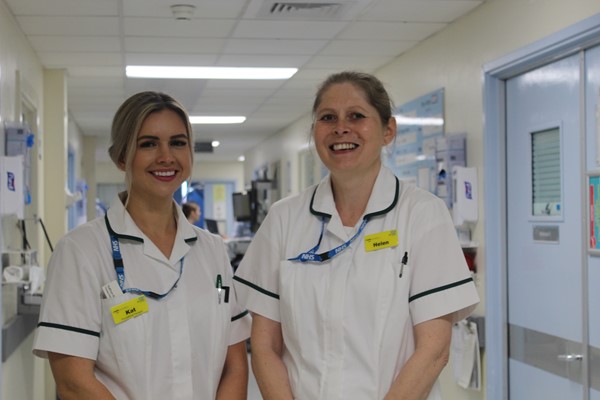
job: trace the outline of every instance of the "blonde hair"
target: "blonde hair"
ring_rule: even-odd
[[[126,100],[118,109],[113,119],[111,131],[111,144],[108,150],[109,155],[114,164],[118,167],[124,166],[125,174],[125,181],[128,193],[131,188],[131,167],[136,149],[137,137],[143,123],[150,114],[165,110],[170,110],[177,114],[185,125],[192,164],[193,166],[193,134],[187,111],[179,102],[169,95],[163,93],[150,91],[145,91],[133,95]],[[188,181],[192,178],[188,176]]]

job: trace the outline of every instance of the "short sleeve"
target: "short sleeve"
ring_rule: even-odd
[[[411,214],[410,227],[410,240],[409,257],[407,266],[411,269],[411,288],[409,303],[414,325],[422,322],[449,314],[453,314],[454,321],[458,321],[471,313],[479,302],[479,297],[456,234],[455,228],[445,205],[440,199],[434,198],[418,203]]]
[[[279,210],[276,203],[270,210],[267,216],[261,225],[247,250],[245,255],[237,270],[234,278],[235,286],[240,301],[248,310],[280,323],[279,298],[279,269],[282,258],[281,251],[283,241]]]
[[[75,242],[71,236],[66,236],[57,245],[50,259],[47,271],[47,279],[44,291],[38,327],[35,335],[33,351],[36,356],[47,357],[47,351],[81,357],[95,360],[97,356],[101,326],[100,282],[98,276],[93,272],[98,262],[91,259],[96,252],[85,251],[80,244]]]

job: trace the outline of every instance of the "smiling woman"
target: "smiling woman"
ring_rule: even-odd
[[[173,198],[174,192],[190,177],[192,162],[192,133],[187,113],[175,99],[163,93],[143,92],[130,97],[118,110],[113,120],[109,153],[115,165],[126,173],[127,190],[116,197],[106,215],[72,230],[57,245],[48,267],[49,274],[34,343],[34,353],[49,360],[61,399],[104,398],[148,399],[156,398],[246,399],[248,370],[245,341],[249,335],[249,316],[238,306],[232,286],[232,272],[223,240],[189,223]]]
[[[401,183],[381,162],[381,149],[394,138],[396,127],[388,95],[380,81],[372,75],[355,72],[342,72],[328,77],[317,93],[313,110],[313,135],[318,154],[330,172],[319,184],[273,205],[247,250],[234,279],[240,298],[254,314],[252,326],[252,359],[253,371],[264,398],[339,399],[418,399],[439,400],[441,395],[436,380],[448,358],[452,323],[463,318],[473,310],[479,299],[445,204],[428,192]]]

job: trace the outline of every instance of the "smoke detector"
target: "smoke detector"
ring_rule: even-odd
[[[170,7],[173,15],[176,20],[186,20],[188,21],[192,19],[194,13],[195,7],[194,5],[184,4],[171,5]]]

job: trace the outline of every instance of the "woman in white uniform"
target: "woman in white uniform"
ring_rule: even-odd
[[[49,359],[60,399],[246,399],[248,370],[245,341],[250,333],[250,316],[238,305],[232,283],[232,272],[224,244],[220,238],[190,224],[173,198],[173,194],[190,175],[193,161],[192,132],[187,113],[175,99],[162,93],[144,92],[132,96],[118,109],[113,121],[109,153],[116,166],[125,172],[127,189],[114,200],[106,216],[77,227],[59,241],[50,261],[39,322],[34,341],[34,354]]]
[[[251,342],[254,374],[265,399],[355,400],[392,399],[440,399],[436,379],[448,360],[452,323],[467,316],[480,300],[465,262],[450,216],[443,201],[426,191],[402,183],[381,163],[381,150],[395,138],[396,128],[389,98],[380,81],[368,74],[344,72],[329,77],[319,89],[314,103],[312,132],[317,152],[330,173],[317,185],[296,196],[284,199],[273,205],[253,240],[234,278],[239,298],[253,314]]]

